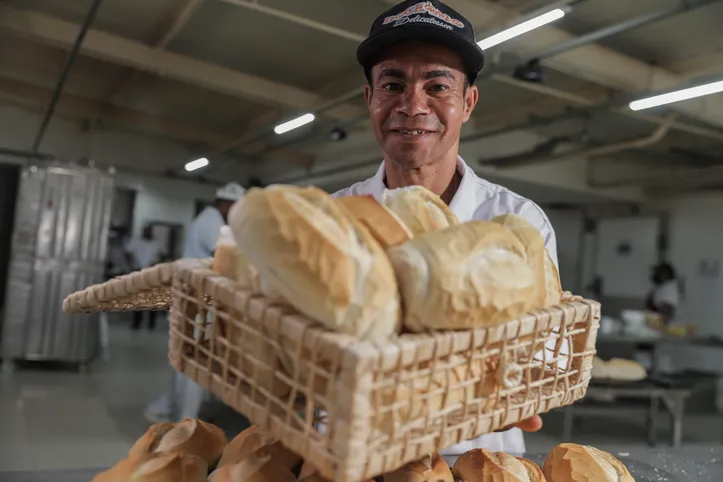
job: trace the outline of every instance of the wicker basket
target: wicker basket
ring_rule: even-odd
[[[500,326],[464,331],[403,335],[384,344],[372,344],[327,331],[291,309],[239,289],[233,282],[209,270],[208,265],[192,260],[178,261],[174,278],[169,359],[172,365],[269,432],[318,468],[324,477],[339,482],[356,482],[397,468],[428,453],[487,433],[583,398],[590,376],[600,310],[599,303],[569,296],[561,306],[535,312]],[[299,412],[297,400],[305,400],[304,409]],[[322,423],[318,423],[318,414],[324,414]]]
[[[78,313],[108,311],[169,311],[172,299],[171,286],[176,263],[164,263],[115,278],[103,283],[91,286],[81,291],[69,295],[63,302],[63,311],[69,313]],[[210,261],[202,260],[196,260],[204,265],[210,266]]]

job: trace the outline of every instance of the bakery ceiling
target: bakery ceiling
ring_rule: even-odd
[[[58,116],[101,118],[104,122],[189,141],[198,146],[199,156],[226,150],[255,159],[276,159],[303,165],[310,163],[309,146],[329,141],[328,135],[319,135],[311,141],[274,148],[273,127],[306,113],[315,113],[324,133],[336,124],[344,124],[344,132],[365,128],[362,98],[345,96],[340,103],[328,102],[363,85],[363,77],[355,63],[354,49],[377,14],[396,0],[318,0],[299,2],[280,0],[105,0],[65,88],[70,97],[59,105]],[[503,72],[482,82],[482,92],[497,92],[483,100],[477,114],[483,127],[495,114],[509,124],[536,114],[557,113],[566,106],[595,105],[617,92],[632,95],[681,85],[700,75],[723,75],[723,62],[717,61],[723,40],[717,19],[723,17],[723,3],[710,0],[643,0],[632,2],[576,1],[571,13],[553,23],[492,48],[490,59],[527,59],[551,47],[576,43],[576,48],[543,60],[545,84],[524,83]],[[71,44],[90,3],[43,0],[6,0],[0,7],[0,45],[13,45],[0,51],[1,101],[38,105],[54,83],[49,81]],[[567,2],[504,0],[497,2],[474,0],[447,0],[450,5],[465,13],[481,32],[493,33],[520,22],[525,13]],[[700,120],[699,133],[723,126],[723,96],[713,96],[669,106],[681,114],[677,124]],[[681,9],[679,13],[581,45],[580,36],[638,17]],[[652,113],[639,128],[650,131],[665,116]],[[334,106],[320,113],[318,106]],[[179,169],[190,159],[181,159]]]

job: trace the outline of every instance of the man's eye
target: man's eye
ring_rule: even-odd
[[[431,86],[430,90],[434,92],[442,92],[448,90],[449,87],[447,85],[441,84],[436,84],[432,86]]]
[[[384,83],[382,87],[383,90],[393,92],[397,92],[402,90],[402,88],[401,84],[397,83]]]

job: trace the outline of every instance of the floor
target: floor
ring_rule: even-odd
[[[142,415],[145,404],[163,391],[172,373],[166,359],[167,333],[163,323],[153,331],[130,332],[128,317],[114,314],[110,319],[110,345],[108,357],[93,364],[87,373],[65,370],[50,370],[46,367],[15,367],[6,363],[0,377],[0,471],[98,468],[110,466],[125,455],[133,441],[145,431],[149,424]],[[615,452],[645,447],[644,411],[640,410],[625,410],[613,416],[588,417],[575,427],[574,441],[592,445]],[[687,415],[684,441],[688,448],[720,448],[720,438],[723,431],[723,417],[711,411],[704,413],[697,411]],[[526,435],[528,453],[545,453],[560,441],[562,416],[558,412],[544,416],[545,427],[541,433]],[[204,405],[202,417],[220,425],[232,436],[247,424],[244,418],[218,403]],[[666,442],[667,436],[663,425],[660,440]]]

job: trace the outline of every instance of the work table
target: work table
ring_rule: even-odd
[[[723,446],[715,448],[705,448],[691,446],[675,449],[638,449],[627,452],[621,451],[612,453],[626,465],[637,482],[720,482],[723,472]],[[36,471],[26,472],[0,472],[0,481],[5,482],[88,482],[99,472],[104,469],[84,469],[82,470]],[[527,458],[541,464],[546,456],[529,454]]]

